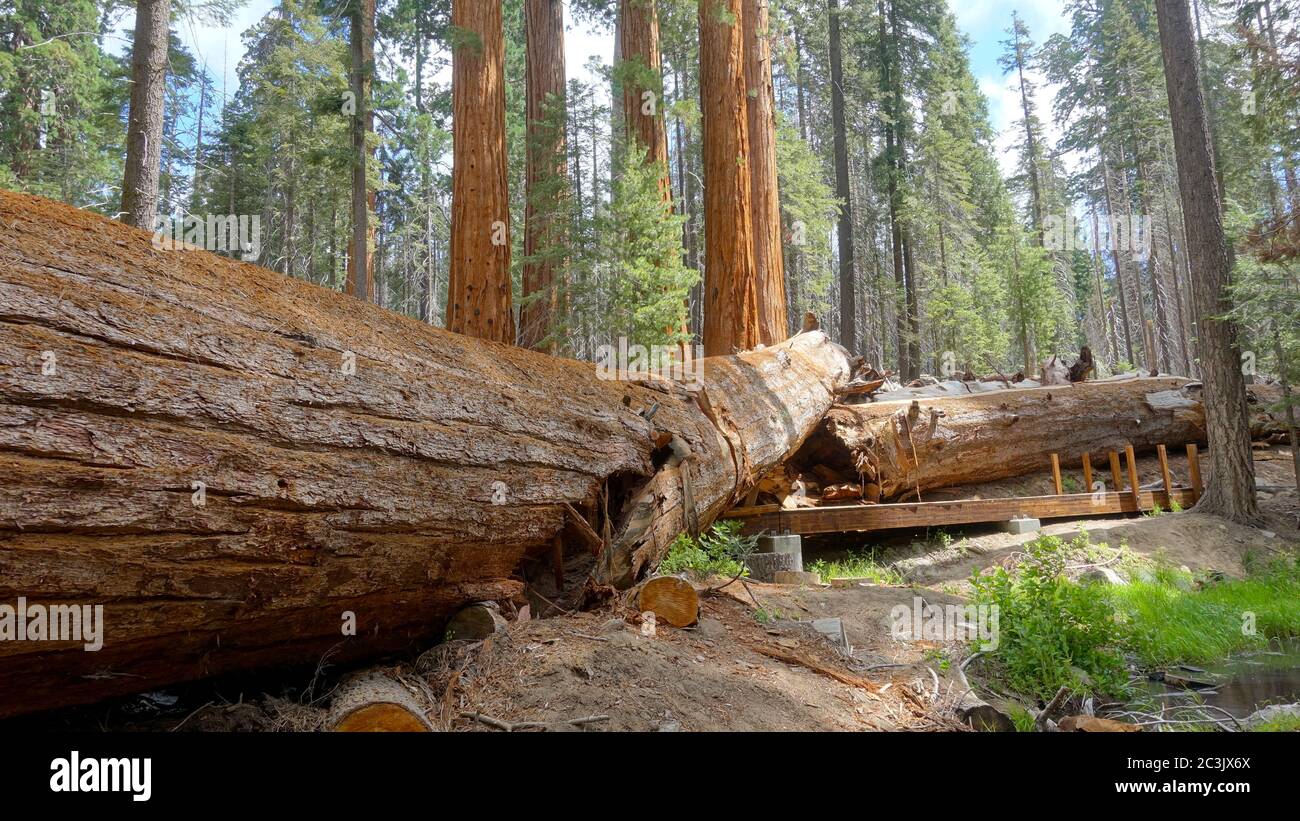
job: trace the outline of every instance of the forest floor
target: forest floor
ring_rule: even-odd
[[[1035,534],[1012,536],[985,525],[941,531],[855,535],[805,541],[805,564],[867,553],[886,578],[840,580],[831,585],[799,586],[736,582],[702,597],[701,621],[689,629],[660,626],[647,636],[636,613],[611,604],[603,610],[509,623],[508,630],[480,643],[447,643],[390,667],[400,677],[420,681],[442,729],[498,732],[474,714],[511,722],[539,722],[546,730],[577,730],[570,720],[602,715],[588,730],[681,731],[756,730],[960,730],[953,707],[963,691],[951,674],[970,649],[961,643],[903,640],[891,637],[891,610],[922,595],[930,605],[961,604],[972,572],[1010,561]],[[1085,530],[1092,544],[1104,543],[1178,566],[1241,577],[1249,563],[1300,551],[1300,511],[1289,448],[1275,447],[1254,454],[1265,528],[1242,527],[1194,512],[1050,522],[1041,531],[1069,541]],[[45,727],[161,730],[311,730],[322,725],[330,687],[339,671],[327,670],[303,682],[260,693],[250,681],[205,683],[30,719]],[[1051,476],[1045,474],[957,490],[950,495],[991,497],[1051,493]],[[841,618],[849,647],[841,648],[811,628],[813,619]],[[1139,460],[1140,484],[1160,479],[1155,457]],[[1175,481],[1186,481],[1184,462],[1170,459]]]

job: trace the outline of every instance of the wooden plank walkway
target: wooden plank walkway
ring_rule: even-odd
[[[775,505],[733,509],[722,517],[744,521],[744,533],[765,532],[807,534],[855,532],[1006,521],[1018,515],[1041,519],[1068,518],[1152,511],[1157,503],[1165,511],[1172,509],[1171,498],[1186,509],[1195,502],[1195,490],[1176,486],[1171,490],[1140,490],[1135,501],[1132,492],[1085,493],[994,499],[977,499],[911,503],[843,505],[787,510]]]
[[[1052,455],[1053,480],[1058,494],[1042,496],[881,504],[857,504],[788,509],[775,505],[734,508],[722,517],[742,520],[746,534],[768,532],[806,535],[998,522],[1017,517],[1052,519],[1148,512],[1158,506],[1163,510],[1171,510],[1175,501],[1182,508],[1192,507],[1201,493],[1196,445],[1187,445],[1187,453],[1194,487],[1174,486],[1170,478],[1166,449],[1161,445],[1159,452],[1163,489],[1149,490],[1137,489],[1136,465],[1132,447],[1125,448],[1129,482],[1124,490],[1118,453],[1109,453],[1115,490],[1067,494],[1059,493],[1062,485],[1057,454]],[[1092,487],[1091,456],[1083,453],[1084,486]]]

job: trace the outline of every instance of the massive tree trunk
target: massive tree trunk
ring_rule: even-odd
[[[1196,508],[1242,522],[1254,522],[1259,516],[1250,446],[1246,393],[1235,323],[1221,319],[1230,306],[1226,290],[1230,277],[1230,266],[1204,100],[1201,91],[1195,44],[1187,0],[1157,0],[1156,4],[1192,280],[1194,314],[1198,319],[1198,346],[1206,392],[1206,418],[1213,478]]]
[[[706,249],[705,272],[705,320],[703,338],[705,353],[711,356],[753,349],[760,342],[753,234],[747,102],[744,68],[742,0],[700,0],[698,13],[700,32],[700,87],[703,122],[704,208]]]
[[[635,141],[645,152],[646,161],[659,168],[661,195],[671,208],[672,196],[664,112],[664,100],[658,16],[655,0],[620,0],[619,57],[622,63],[620,82],[626,139]]]
[[[375,302],[377,293],[374,271],[375,226],[371,218],[376,206],[377,194],[370,182],[370,170],[373,166],[375,147],[369,144],[368,136],[374,129],[374,116],[371,95],[374,66],[373,54],[375,34],[375,0],[357,0],[351,15],[350,38],[352,106],[351,124],[352,146],[352,185],[351,204],[352,228],[349,243],[345,291],[366,302]]]
[[[880,500],[937,488],[991,481],[1045,470],[1053,452],[1067,465],[1077,465],[1086,451],[1100,472],[1108,452],[1132,444],[1137,451],[1153,449],[1158,443],[1172,446],[1206,441],[1205,418],[1197,385],[1179,377],[1079,383],[1071,386],[1017,389],[953,397],[920,399],[915,402],[897,401],[834,407],[790,463],[804,472],[821,465],[835,473],[834,480],[878,486]],[[1286,426],[1266,409],[1278,399],[1277,389],[1252,385],[1252,432],[1259,437],[1281,432]]]
[[[158,208],[161,151],[163,135],[164,105],[169,39],[170,0],[138,0],[136,12],[136,24],[132,57],[132,77],[127,134],[127,153],[123,181],[121,207],[124,223],[153,231]]]
[[[616,61],[622,98],[623,122],[625,139],[644,150],[644,160],[655,166],[658,176],[658,185],[665,213],[671,215],[674,209],[664,109],[665,99],[659,27],[656,0],[620,0],[617,33],[619,44]],[[664,330],[670,334],[678,331],[684,337],[689,334],[689,299],[683,310],[681,327],[668,327]],[[616,167],[622,156],[616,153],[612,167]]]
[[[635,583],[685,526],[704,526],[799,445],[849,376],[846,355],[818,332],[743,356],[701,360],[702,382],[695,392],[663,379],[604,379],[592,365],[457,335],[269,271],[199,251],[154,252],[150,234],[35,196],[0,194],[0,469],[0,603],[104,605],[103,649],[85,653],[80,642],[0,641],[0,717],[254,667],[352,659],[395,651],[436,636],[445,617],[468,602],[518,597],[523,560],[552,553],[556,536],[601,552],[597,582]]]
[[[842,60],[841,13],[838,0],[827,0],[829,27],[829,56],[831,75],[833,150],[836,179],[836,196],[841,202],[837,227],[840,306],[839,341],[850,350],[856,352],[858,344],[856,324],[856,289],[854,273],[853,216],[848,164]]]
[[[769,0],[744,0],[745,71],[748,90],[747,119],[749,134],[755,263],[758,301],[760,342],[769,345],[782,341],[788,337],[788,326],[778,178],[776,159],[775,103],[772,73],[769,21]]]
[[[510,270],[511,249],[508,168],[505,135],[504,45],[501,0],[454,0],[452,21],[457,33],[453,56],[453,189],[449,291],[446,327],[454,332],[508,344],[515,343]]]
[[[567,105],[563,10],[561,0],[528,0],[526,8],[527,48],[527,121],[526,154],[528,190],[525,217],[525,253],[528,258],[523,271],[523,295],[532,299],[521,308],[520,345],[549,352],[554,349],[553,331],[559,315],[560,281],[565,267],[560,252],[565,242],[565,215],[561,207],[567,200]]]

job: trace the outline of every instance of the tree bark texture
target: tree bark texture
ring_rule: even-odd
[[[705,263],[705,302],[703,342],[706,355],[713,356],[754,349],[760,342],[750,174],[748,121],[743,42],[743,0],[699,0],[700,49],[700,87],[703,122],[703,144],[706,258]]]
[[[649,570],[680,531],[705,526],[799,445],[849,378],[847,356],[818,332],[760,351],[704,361],[696,390],[661,378],[603,379],[592,365],[455,334],[274,272],[197,250],[155,251],[150,234],[41,198],[0,192],[0,511],[0,603],[104,605],[103,649],[87,653],[79,642],[0,641],[0,716],[87,701],[235,670],[316,662],[328,651],[334,663],[401,650],[437,638],[447,617],[465,604],[522,596],[521,562],[551,554],[557,535],[593,550],[593,578],[601,585],[631,586]]]
[[[565,240],[563,203],[567,201],[567,100],[564,36],[563,6],[560,0],[527,0],[525,16],[527,43],[527,135],[526,155],[528,192],[525,216],[525,255],[529,258],[523,268],[523,295],[533,299],[521,307],[520,344],[526,347],[551,352],[555,346],[552,337],[559,314],[564,263],[556,254]]]
[[[787,339],[788,329],[778,174],[776,159],[776,124],[769,21],[769,0],[744,0],[744,38],[746,83],[748,88],[747,111],[753,216],[754,252],[758,302],[760,342],[768,346]]]
[[[158,208],[160,171],[164,116],[164,106],[169,38],[170,0],[138,0],[132,59],[132,80],[127,135],[127,150],[122,191],[121,209],[126,223],[150,231],[154,230]]]
[[[1187,0],[1157,0],[1156,5],[1170,112],[1193,290],[1193,314],[1199,323],[1197,340],[1205,390],[1205,413],[1213,478],[1196,508],[1248,524],[1259,518],[1250,441],[1246,390],[1236,324],[1222,318],[1231,306],[1227,292],[1231,267],[1224,230],[1209,126],[1199,79],[1196,45]]]
[[[455,332],[510,345],[515,342],[510,269],[511,252],[508,165],[505,135],[504,40],[500,0],[454,0],[452,22],[458,38],[453,44],[453,180],[449,290],[446,327]]]
[[[875,484],[883,501],[936,488],[992,481],[1042,471],[1056,452],[1064,465],[1078,465],[1086,451],[1099,471],[1109,451],[1121,451],[1127,443],[1139,451],[1207,440],[1207,428],[1198,385],[1180,377],[1078,383],[1072,386],[1018,389],[963,396],[834,407],[791,461],[802,472],[823,464],[841,479],[850,479],[863,487]],[[1262,437],[1284,431],[1284,422],[1268,410],[1281,393],[1275,387],[1253,385],[1250,426],[1256,436]]]

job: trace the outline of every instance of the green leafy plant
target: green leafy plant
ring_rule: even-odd
[[[660,564],[659,571],[668,574],[687,573],[700,578],[718,575],[725,576],[739,576],[744,572],[743,563],[746,556],[753,552],[758,538],[741,534],[742,523],[733,519],[715,522],[697,541],[686,534],[679,535]]]
[[[1014,575],[1002,567],[971,579],[976,604],[998,606],[999,618],[999,642],[991,657],[999,665],[1007,683],[1016,691],[1048,699],[1063,685],[1077,692],[1119,693],[1126,684],[1124,660],[1121,653],[1123,637],[1110,599],[1089,587],[1069,581],[1064,574],[1067,551],[1059,537],[1044,535],[1026,545],[1026,554]]]

